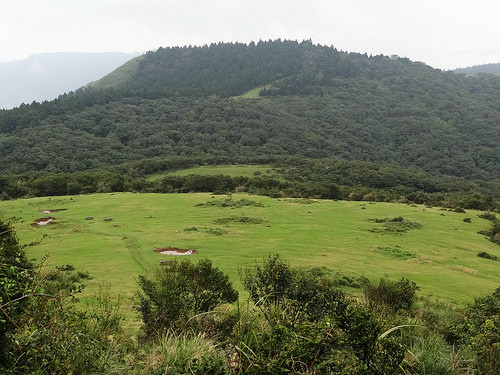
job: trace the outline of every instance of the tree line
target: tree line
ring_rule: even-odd
[[[487,210],[498,210],[500,206],[498,195],[493,186],[472,183],[456,178],[444,179],[402,169],[390,169],[372,164],[328,159],[316,160],[291,159],[285,158],[247,159],[253,161],[267,162],[272,174],[260,173],[251,177],[233,177],[222,174],[211,176],[193,174],[182,176],[166,173],[163,177],[152,180],[147,178],[152,174],[173,171],[207,163],[209,161],[224,164],[229,159],[194,159],[179,157],[163,159],[154,159],[124,164],[118,168],[70,173],[49,173],[41,172],[17,175],[8,175],[0,177],[0,200],[43,196],[56,196],[116,192],[165,193],[210,192],[217,194],[229,194],[235,192],[243,192],[280,198],[289,197],[394,202],[405,202],[452,208]]]

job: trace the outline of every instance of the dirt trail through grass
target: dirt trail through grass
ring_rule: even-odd
[[[137,237],[129,235],[127,237],[123,237],[124,240],[125,238],[126,244],[126,248],[129,250],[132,257],[135,261],[142,269],[145,273],[151,271],[151,267],[150,263],[148,263],[139,249],[138,245],[137,244]]]

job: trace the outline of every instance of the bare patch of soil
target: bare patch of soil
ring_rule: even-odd
[[[34,226],[44,226],[52,222],[57,218],[54,217],[47,217],[43,218],[35,219],[31,225]]]
[[[40,210],[41,212],[46,214],[50,213],[54,213],[67,210],[66,208],[61,208],[63,209],[52,209]]]
[[[196,254],[197,250],[193,248],[191,249],[182,249],[174,247],[168,247],[166,248],[156,249],[153,251],[164,255],[189,255]]]

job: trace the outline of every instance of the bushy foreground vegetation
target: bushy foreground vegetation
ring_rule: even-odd
[[[265,257],[261,262],[242,268],[240,274],[248,299],[229,306],[238,296],[229,279],[206,259],[193,264],[187,260],[169,262],[148,275],[141,277],[135,304],[143,325],[138,335],[125,332],[121,327],[119,301],[113,300],[103,290],[93,304],[84,309],[74,303],[87,275],[68,265],[49,270],[50,257],[35,265],[28,261],[10,225],[0,221],[0,370],[6,374],[251,374],[474,374],[498,374],[500,361],[500,287],[492,294],[477,299],[467,308],[458,310],[418,297],[418,285],[404,278],[396,281],[384,278],[375,283],[337,278],[319,267],[307,270],[293,268],[277,255]],[[360,291],[352,296],[337,288],[346,282]]]

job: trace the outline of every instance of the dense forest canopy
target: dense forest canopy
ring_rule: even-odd
[[[212,156],[245,157],[276,155],[318,158],[332,157],[347,160],[356,160],[425,171],[437,175],[449,175],[478,180],[497,180],[500,176],[500,78],[492,75],[469,77],[439,70],[406,59],[344,52],[307,41],[301,42],[279,40],[246,44],[223,43],[194,47],[161,48],[155,52],[150,52],[104,79],[105,85],[97,83],[49,102],[35,103],[0,113],[0,174],[20,173],[32,170],[56,172],[73,172],[116,165],[134,160],[179,155],[194,157]],[[256,99],[248,98],[245,93],[256,88],[259,94]]]

